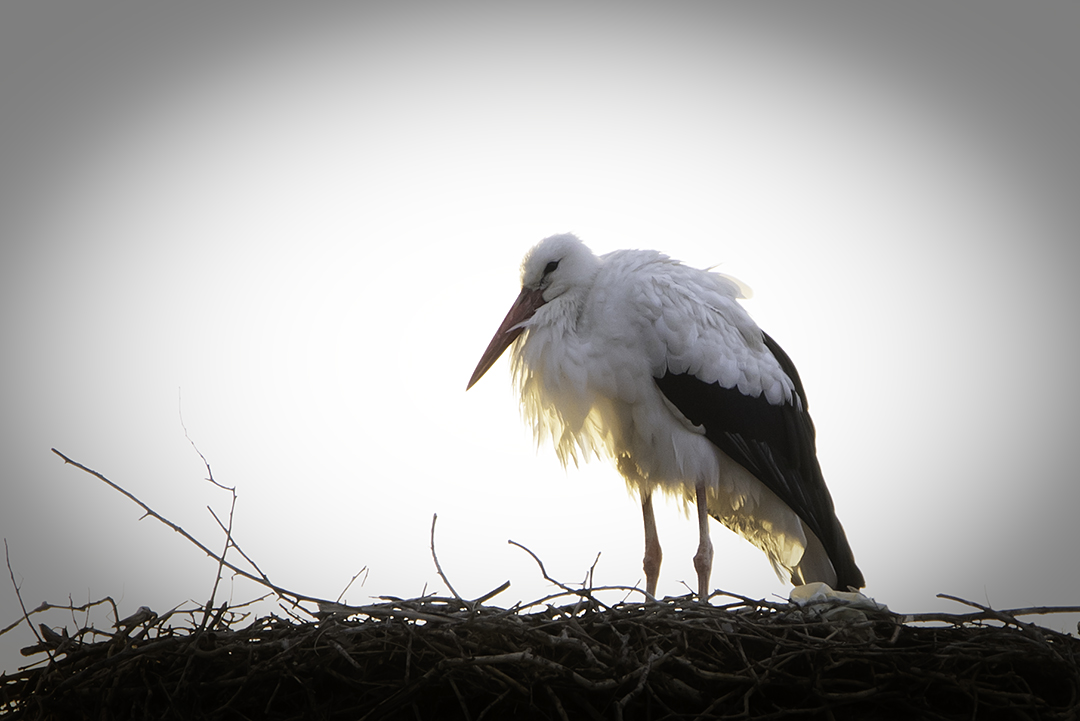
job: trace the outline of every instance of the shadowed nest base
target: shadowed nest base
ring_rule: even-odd
[[[740,601],[706,607],[688,598],[607,606],[585,592],[573,604],[509,610],[453,598],[392,599],[369,607],[325,609],[315,621],[268,616],[240,626],[241,615],[223,606],[210,614],[205,609],[183,612],[191,623],[181,628],[151,614],[97,642],[82,642],[86,632],[56,634],[27,653],[50,653],[48,665],[2,678],[0,716],[12,719],[499,719],[883,718],[908,719],[1072,719],[1080,709],[1080,641],[987,609],[962,616],[904,617],[881,611],[824,619],[834,607]]]

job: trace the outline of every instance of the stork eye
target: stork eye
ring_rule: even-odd
[[[555,271],[559,265],[559,261],[550,261],[545,267],[543,274],[544,277]]]

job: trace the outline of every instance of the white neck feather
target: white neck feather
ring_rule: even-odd
[[[511,364],[516,387],[520,396],[524,416],[534,428],[538,444],[550,437],[560,460],[565,466],[571,459],[577,466],[580,456],[597,455],[608,445],[592,412],[597,399],[590,387],[586,362],[587,344],[582,341],[578,329],[586,293],[582,291],[571,291],[552,300],[537,311],[524,334],[512,346]]]

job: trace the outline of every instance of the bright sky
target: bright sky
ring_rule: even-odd
[[[211,486],[180,420],[222,484],[238,488],[235,538],[279,586],[333,599],[361,567],[370,571],[346,600],[445,592],[427,548],[432,514],[438,512],[438,558],[459,593],[473,598],[511,580],[497,604],[534,600],[552,590],[510,538],[531,548],[564,583],[581,582],[599,552],[595,583],[631,585],[641,580],[641,509],[605,461],[565,471],[521,422],[504,359],[467,395],[465,381],[516,293],[520,256],[542,236],[573,230],[599,253],[623,247],[655,248],[699,266],[717,265],[755,289],[748,310],[795,358],[809,395],[825,475],[872,596],[901,612],[961,609],[934,598],[946,592],[1000,608],[1078,603],[1079,481],[1070,456],[1078,434],[1076,246],[1080,181],[1080,61],[1076,3],[798,3],[734,8],[717,3],[549,5],[364,3],[347,10],[329,2],[272,10],[264,3],[149,5],[85,0],[51,5],[18,1],[0,8],[0,329],[3,340],[0,528],[26,605],[113,596],[126,614],[145,604],[159,611],[209,595],[217,565],[105,485],[54,457],[51,446],[101,472],[215,548],[223,542],[205,506],[227,514],[229,496]],[[713,586],[757,598],[788,594],[760,552],[716,524]],[[692,582],[696,529],[674,504],[662,504],[657,517],[665,555],[659,592],[681,595]],[[0,638],[0,668],[16,668],[26,629]],[[0,628],[19,619],[15,591],[0,582]],[[231,600],[248,601],[257,591],[238,581]]]

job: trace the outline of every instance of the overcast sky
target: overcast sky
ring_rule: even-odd
[[[1070,0],[1017,2],[563,3],[184,3],[17,0],[0,5],[0,329],[3,344],[0,527],[26,604],[115,597],[126,614],[145,604],[158,611],[209,595],[217,565],[114,491],[51,454],[52,447],[101,472],[216,549],[223,540],[205,506],[227,515],[229,495],[211,486],[183,426],[222,483],[238,489],[234,537],[279,586],[334,599],[360,568],[369,570],[346,600],[445,592],[427,549],[432,513],[439,513],[438,558],[458,592],[473,598],[511,580],[496,604],[535,600],[552,589],[513,540],[530,547],[564,583],[580,582],[598,554],[596,583],[631,585],[641,580],[641,509],[606,461],[564,471],[521,421],[504,359],[466,395],[466,380],[517,291],[520,256],[542,236],[573,230],[596,251],[652,247],[701,267],[717,265],[755,290],[745,307],[799,365],[818,432],[819,459],[872,596],[901,612],[960,609],[934,597],[945,592],[998,607],[1080,604],[1077,444],[1077,244],[1080,225],[1080,5]],[[756,598],[788,594],[761,552],[714,523],[714,586]],[[656,513],[665,554],[659,592],[682,595],[694,578],[695,524],[670,502]],[[32,635],[25,628],[0,638],[0,667],[14,669]],[[0,582],[0,628],[19,619],[15,591]],[[225,586],[236,604],[258,595],[249,583]]]

